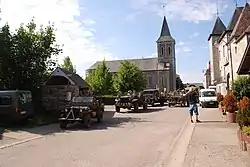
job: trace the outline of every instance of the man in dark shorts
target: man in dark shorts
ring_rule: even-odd
[[[184,96],[187,96],[189,103],[189,107],[190,107],[189,109],[191,122],[193,123],[193,113],[195,113],[196,117],[196,122],[202,122],[198,119],[198,115],[199,117],[197,102],[198,104],[198,93],[195,87],[190,87],[190,88],[189,92]]]

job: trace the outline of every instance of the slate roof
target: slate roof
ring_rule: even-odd
[[[248,3],[247,2],[241,13],[233,31],[231,36],[232,38],[234,37],[238,37],[242,35],[248,27],[250,24],[250,7]]]
[[[171,35],[167,21],[165,16],[164,15],[162,26],[160,35],[157,41],[159,42],[160,41],[168,41],[171,40],[169,41],[173,40],[172,36]]]
[[[85,87],[90,87],[90,85],[81,77],[77,74],[75,73],[70,72],[62,68],[58,67],[57,69],[60,69],[64,74],[65,72],[65,76],[66,74],[68,78],[69,76],[69,80],[70,79],[77,85]]]
[[[157,67],[158,58],[156,56],[155,58],[151,58],[135,59],[127,59],[127,61],[129,61],[133,63],[139,67],[141,71],[153,71],[158,69],[159,70],[163,70],[164,68],[163,66]],[[106,61],[106,63],[111,72],[117,72],[119,68],[121,62],[125,61],[123,60],[114,60],[112,61]],[[88,70],[93,70],[97,68],[97,66],[101,64],[103,62],[101,61],[97,61],[96,63],[91,66]]]
[[[208,40],[210,40],[211,36],[219,35],[220,36],[226,29],[225,25],[224,24],[220,18],[221,17],[217,17],[216,21],[213,28],[212,32],[209,36]]]
[[[234,28],[238,20],[243,9],[243,7],[236,7],[236,8],[230,21],[229,22],[228,26],[227,27],[228,32],[229,31],[233,31]]]

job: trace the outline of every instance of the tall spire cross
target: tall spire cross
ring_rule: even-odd
[[[218,2],[216,3],[217,7],[217,11],[216,14],[218,18],[220,13],[219,12],[219,7]]]
[[[164,4],[162,5],[163,9],[163,13],[165,17],[166,15],[166,4]]]

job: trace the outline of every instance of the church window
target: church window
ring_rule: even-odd
[[[148,83],[151,87],[152,83],[152,77],[150,75],[148,78]]]
[[[164,47],[161,47],[161,55],[165,54],[164,53]]]
[[[235,54],[237,54],[237,45],[235,48]]]
[[[168,47],[168,50],[170,56],[171,54],[171,47]]]

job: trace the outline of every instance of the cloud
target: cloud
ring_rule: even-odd
[[[200,72],[194,71],[196,72],[191,71],[193,72],[187,72],[179,73],[180,75],[180,77],[184,84],[185,83],[203,83],[203,75],[202,71]]]
[[[192,39],[199,36],[201,34],[197,32],[195,33],[194,33],[188,38]]]
[[[136,11],[140,11],[152,13],[156,14],[162,17],[164,11],[162,5],[166,3],[165,11],[166,15],[172,19],[181,18],[181,19],[198,23],[199,21],[210,20],[213,18],[216,13],[217,5],[217,1],[215,0],[135,0],[131,0],[131,4],[132,8]],[[217,0],[219,1],[218,5],[220,6],[221,10],[222,13],[227,7],[226,3],[228,3],[228,0]]]
[[[176,48],[176,52],[178,55],[177,56],[183,53],[193,52],[192,51],[192,50],[190,46],[190,43],[186,42],[182,42],[182,41],[178,43],[177,42]]]
[[[96,61],[106,59],[106,60],[115,59],[115,58],[104,46],[100,44],[95,41],[95,30],[93,26],[96,22],[90,18],[85,18],[81,16],[81,13],[84,12],[84,7],[79,5],[80,1],[78,0],[24,0],[20,1],[14,0],[6,0],[2,2],[2,9],[1,18],[2,16],[1,24],[8,22],[10,26],[13,30],[19,27],[21,23],[27,24],[34,16],[37,24],[47,25],[49,21],[54,23],[57,30],[56,32],[57,44],[64,45],[63,50],[63,54],[58,58],[60,63],[65,56],[70,56],[74,65],[76,65],[77,71],[81,76],[85,76],[85,70]],[[81,20],[77,20],[77,18],[81,18]]]

